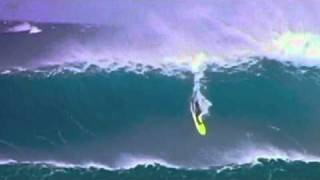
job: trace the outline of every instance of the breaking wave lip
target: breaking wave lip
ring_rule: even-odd
[[[69,72],[75,74],[82,73],[90,71],[97,72],[102,72],[109,73],[120,70],[126,72],[131,72],[137,74],[144,74],[147,72],[156,71],[164,75],[172,76],[181,75],[186,72],[189,72],[184,68],[179,68],[175,66],[168,65],[164,65],[160,67],[155,67],[147,65],[139,64],[134,64],[128,65],[116,63],[112,63],[105,65],[99,65],[90,63],[82,62],[81,63],[77,62],[78,63],[69,63],[60,65],[56,65],[44,66],[29,69],[20,67],[16,67],[8,69],[0,70],[0,75],[7,75],[19,73],[23,73],[42,74],[46,76],[53,76],[58,74],[69,73]]]
[[[90,161],[76,164],[67,162],[53,160],[35,161],[18,161],[11,159],[4,160],[0,160],[0,166],[3,165],[17,165],[21,164],[47,166],[51,166],[57,168],[61,168],[74,169],[78,168],[83,169],[92,169],[90,168],[98,169],[102,169],[110,171],[119,170],[128,170],[133,169],[138,166],[154,166],[158,165],[169,168],[172,168],[179,169],[183,167],[166,162],[166,161],[159,158],[153,158],[145,156],[141,156],[137,157],[133,156],[125,155],[119,159],[115,164],[114,166],[111,166],[97,162]]]
[[[191,68],[190,64],[174,64],[176,63],[163,64],[155,66],[147,64],[138,63],[130,62],[122,64],[123,63],[112,62],[106,61],[102,63],[94,63],[85,61],[59,64],[45,65],[37,67],[31,68],[20,67],[16,67],[5,69],[0,70],[0,75],[8,75],[18,73],[25,73],[42,74],[46,76],[53,76],[58,74],[69,73],[78,74],[76,73],[95,72],[104,72],[109,73],[121,70],[125,72],[130,72],[143,75],[144,73],[155,71],[168,76],[178,76],[183,77],[184,74],[188,73],[203,76],[203,72],[208,70],[211,71],[223,71],[232,69],[237,72],[238,71],[245,71],[251,67],[255,65],[261,61],[275,61],[283,65],[299,67],[309,67],[316,68],[319,66],[308,64],[304,64],[294,63],[291,61],[284,61],[259,57],[252,57],[249,58],[233,61],[233,63],[221,64],[213,62],[206,62],[202,65],[195,71]]]
[[[28,32],[30,34],[34,34],[42,32],[42,31],[43,30],[38,27],[29,23],[30,22],[22,22],[14,26],[7,29],[6,33],[13,33]]]
[[[238,150],[232,150],[224,154],[224,159],[231,164],[241,165],[244,164],[250,164],[255,165],[260,163],[259,159],[275,160],[280,159],[288,162],[297,161],[302,161],[307,163],[312,162],[319,162],[320,164],[320,157],[315,155],[309,154],[305,152],[301,152],[294,150],[283,150],[278,148],[271,145],[248,144],[236,149]]]
[[[49,160],[47,161],[27,161],[15,162],[18,164],[30,164],[37,165],[52,166],[58,168],[81,168],[88,169],[92,168],[99,169],[112,170],[114,169],[106,165],[100,163],[94,162],[89,162],[80,164],[66,163],[68,162],[59,161]]]
[[[18,162],[12,159],[8,159],[2,160],[0,158],[0,165],[12,164],[17,163],[18,163]]]
[[[320,60],[297,57],[293,58],[270,55],[268,56],[237,57],[239,58],[221,60],[217,59],[207,59],[201,60],[203,64],[198,65],[193,63],[192,58],[185,61],[173,60],[164,61],[163,63],[146,63],[138,61],[125,61],[109,60],[87,61],[75,61],[57,64],[51,63],[27,68],[18,66],[5,69],[0,69],[0,75],[5,75],[24,72],[41,73],[50,76],[67,72],[78,73],[83,73],[92,70],[109,73],[115,71],[122,70],[125,72],[131,72],[142,75],[148,72],[155,71],[168,76],[182,76],[186,73],[190,73],[196,75],[201,74],[205,71],[222,71],[231,69],[235,69],[237,71],[244,71],[255,65],[261,61],[274,61],[286,66],[286,65],[290,66],[308,68],[308,67],[315,68],[320,68]]]

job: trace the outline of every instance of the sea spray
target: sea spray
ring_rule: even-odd
[[[208,55],[205,53],[200,53],[193,57],[192,69],[191,67],[193,74],[194,72],[194,82],[193,93],[192,98],[196,100],[199,104],[201,111],[201,112],[200,116],[207,115],[209,115],[209,109],[212,104],[201,92],[201,88],[202,89],[206,88],[202,86],[204,86],[203,77],[204,79],[204,73],[207,67],[206,61],[210,60],[209,59]]]

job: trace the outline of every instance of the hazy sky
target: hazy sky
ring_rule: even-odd
[[[291,18],[306,17],[305,13],[312,13],[317,16],[317,10],[320,5],[317,0],[257,0],[253,1],[243,0],[160,0],[92,0],[78,0],[74,1],[56,0],[30,0],[26,1],[16,0],[0,0],[0,19],[25,19],[38,21],[65,22],[77,22],[100,23],[105,23],[124,22],[128,23],[133,20],[137,21],[146,19],[153,15],[171,18],[173,20],[178,17],[187,16],[198,17],[198,18],[209,15],[213,18],[223,18],[220,16],[232,17],[242,19],[244,15],[251,20],[259,17],[253,17],[253,15],[270,13],[268,14],[275,16],[280,13],[284,14],[290,14]]]
[[[125,12],[129,10],[125,7],[131,3],[123,1],[120,8],[118,1],[110,1],[92,0],[88,1],[84,0],[71,1],[57,0],[30,0],[26,1],[14,0],[2,0],[0,3],[0,17],[3,19],[22,19],[38,21],[53,22],[70,22],[103,23],[107,23],[115,18],[119,15],[124,16],[128,13],[121,13],[120,11]]]
[[[320,4],[318,0],[74,0],[70,1],[62,0],[0,0],[0,20],[24,20],[42,22],[50,22],[92,24],[101,24],[117,28],[117,34],[108,32],[99,34],[104,44],[109,44],[109,51],[103,49],[103,55],[118,57],[124,54],[141,59],[142,53],[154,56],[180,55],[196,53],[203,51],[217,56],[258,54],[262,51],[266,51],[273,39],[283,32],[291,31],[320,33]],[[92,45],[81,48],[81,55],[86,54],[98,54],[90,49]],[[72,48],[82,46],[77,42],[67,46]],[[113,37],[111,45],[109,37]],[[79,50],[73,50],[79,55]]]
[[[282,26],[292,26],[296,27],[301,26],[305,27],[320,21],[319,11],[320,7],[319,1],[315,0],[256,0],[252,1],[244,0],[144,0],[78,0],[71,1],[59,0],[30,0],[26,1],[16,0],[0,0],[0,19],[5,20],[11,19],[20,20],[29,20],[45,22],[66,22],[91,23],[126,26],[139,26],[155,28],[164,31],[169,28],[183,28],[183,31],[204,31],[204,28],[218,28],[214,26],[227,26],[243,30],[262,28],[271,28],[278,29]]]

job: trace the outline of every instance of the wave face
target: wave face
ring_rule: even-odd
[[[269,145],[278,149],[314,154],[319,154],[318,145],[313,143],[318,137],[317,129],[320,103],[318,99],[320,70],[312,67],[297,67],[271,60],[263,59],[253,64],[244,64],[230,68],[221,68],[209,67],[202,81],[203,85],[203,94],[213,103],[213,107],[209,109],[210,116],[205,117],[208,124],[208,136],[204,138],[198,136],[192,123],[191,114],[189,110],[189,103],[193,90],[193,75],[186,72],[179,76],[169,76],[156,70],[151,70],[143,74],[139,74],[121,69],[111,72],[107,72],[97,67],[89,67],[81,73],[65,70],[55,74],[54,68],[50,67],[42,71],[30,70],[5,73],[0,76],[0,100],[3,105],[1,109],[0,118],[2,122],[1,131],[1,155],[9,158],[25,160],[37,160],[55,158],[63,160],[68,159],[72,161],[84,160],[109,160],[122,154],[129,155],[136,154],[151,157],[159,157],[180,164],[216,164],[224,163],[225,159],[221,159],[221,153],[229,150],[247,147],[256,148]]]

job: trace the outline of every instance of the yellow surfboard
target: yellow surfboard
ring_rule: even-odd
[[[194,122],[195,125],[197,130],[200,135],[205,136],[207,132],[207,129],[201,114],[199,116],[195,116],[197,115],[195,114],[193,104],[191,104],[191,109],[192,115]]]
[[[207,129],[203,120],[201,116],[195,117],[197,116],[193,115],[193,118],[196,128],[200,135],[205,136],[207,131],[206,129]]]

